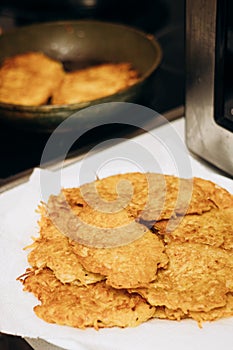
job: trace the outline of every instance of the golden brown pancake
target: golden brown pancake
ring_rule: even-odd
[[[233,294],[229,292],[226,296],[226,303],[223,307],[215,308],[207,312],[198,312],[190,311],[189,313],[189,317],[193,318],[195,320],[200,324],[203,322],[207,321],[211,321],[218,320],[218,319],[232,317],[233,315]]]
[[[106,63],[99,65],[90,67],[72,72],[66,74],[62,84],[54,91],[52,99],[52,104],[69,104],[90,101],[114,94],[134,84],[138,79],[138,74],[136,70],[132,68],[129,63]]]
[[[60,214],[55,215],[57,212],[52,212],[53,218],[50,222],[49,236],[53,226],[57,223],[62,228],[61,235],[67,234],[73,236],[68,230],[73,230],[78,236],[77,240],[70,240],[73,251],[77,256],[79,261],[87,271],[105,276],[109,285],[118,288],[127,288],[143,286],[156,278],[156,272],[158,267],[166,266],[167,262],[166,254],[164,254],[164,246],[160,239],[143,225],[136,222],[127,216],[127,212],[123,210],[115,213],[105,213],[94,210],[88,206],[78,207],[79,217],[86,216],[88,222],[83,224],[81,219],[77,226],[71,227],[69,213],[66,219],[67,207],[64,211],[60,206]],[[108,238],[109,234],[114,233],[110,237],[109,246],[104,248],[99,247],[99,236],[103,233]],[[122,240],[126,237],[130,237],[130,242],[123,245],[118,236],[119,232]],[[88,245],[80,244],[79,239],[83,237],[86,233]],[[131,239],[131,232],[139,232],[139,239]],[[94,233],[89,242],[88,240],[88,233]],[[95,222],[102,223],[100,227],[96,226]],[[56,221],[64,218],[64,222]],[[116,233],[116,241],[113,240]],[[100,214],[101,220],[97,219]],[[43,232],[43,237],[47,234]],[[113,246],[109,247],[113,241]],[[123,220],[120,220],[123,214]]]
[[[175,176],[149,173],[128,173],[111,176],[76,188],[63,189],[58,196],[51,195],[48,202],[40,205],[39,237],[34,239],[28,259],[32,268],[19,278],[24,284],[25,290],[33,292],[42,303],[34,309],[37,315],[47,321],[81,328],[90,327],[96,328],[117,326],[121,327],[134,326],[153,317],[174,320],[189,318],[196,320],[199,324],[221,318],[233,316],[233,233],[232,229],[233,215],[233,197],[229,192],[210,181],[198,178],[188,179],[180,179]]]
[[[126,209],[132,216],[140,218],[147,221],[152,221],[165,219],[169,219],[173,216],[191,214],[201,214],[215,208],[227,208],[233,206],[233,197],[229,192],[210,181],[199,178],[189,179],[181,179],[175,176],[152,173],[127,173],[112,176],[96,181],[96,186],[101,196],[109,196],[109,192],[118,199],[119,195],[123,198],[124,196],[129,199]]]
[[[193,311],[197,312],[201,311],[206,312],[216,308],[225,306],[227,293],[233,291],[233,276],[232,272],[233,266],[233,251],[230,252],[225,250],[207,245],[194,243],[186,243],[172,242],[167,245],[166,250],[169,261],[168,269],[159,271],[157,280],[147,288],[136,290],[152,305],[165,306],[170,309],[175,310],[179,309],[186,313]]]
[[[143,236],[137,240],[127,245],[113,248],[97,248],[84,246],[73,241],[73,250],[78,256],[81,263],[87,270],[95,273],[99,273],[106,276],[106,283],[116,288],[133,288],[146,285],[151,281],[155,280],[156,278],[157,269],[166,266],[167,262],[167,258],[164,252],[164,245],[156,235],[147,230]]]
[[[67,238],[62,235],[60,238],[50,239],[51,240],[42,239],[35,241],[32,247],[33,249],[28,256],[28,261],[31,266],[36,268],[49,267],[54,273],[57,279],[59,279],[63,283],[71,283],[84,285],[97,282],[104,279],[104,277],[100,275],[91,273],[85,270],[80,263],[78,258],[76,254],[74,254],[70,245]]]
[[[167,262],[167,258],[164,252],[164,245],[157,236],[149,231],[145,226],[135,222],[131,222],[127,216],[120,220],[122,213],[127,213],[123,210],[116,213],[100,213],[102,225],[109,227],[111,231],[118,233],[118,230],[114,231],[114,226],[118,226],[126,220],[126,225],[122,227],[123,234],[128,234],[128,228],[132,227],[140,232],[141,237],[126,245],[122,245],[111,248],[96,248],[92,246],[87,246],[74,241],[69,242],[67,237],[57,229],[51,219],[46,216],[45,208],[42,209],[42,219],[40,222],[40,239],[36,241],[32,247],[33,249],[29,255],[28,260],[31,266],[40,267],[46,266],[53,270],[57,278],[64,282],[71,282],[78,281],[85,284],[101,279],[100,275],[107,280],[107,284],[117,288],[130,288],[144,286],[156,278],[157,268],[166,266]],[[85,207],[78,207],[79,215],[84,214],[89,218],[88,226],[81,226],[81,230],[87,229],[87,235],[90,230],[99,233],[99,229],[94,226],[96,220],[98,223],[98,213],[87,206]],[[69,228],[69,223],[64,217],[64,225]],[[85,277],[86,271],[90,273]]]
[[[53,223],[61,232],[72,240],[74,240],[81,244],[97,248],[107,248],[125,245],[141,237],[146,232],[147,228],[143,225],[139,224],[135,220],[124,208],[121,202],[112,201],[110,193],[109,200],[101,199],[97,193],[93,192],[89,185],[85,189],[86,192],[83,198],[79,198],[81,193],[74,191],[74,198],[72,198],[72,192],[64,190],[57,196],[50,196],[47,206],[48,213]]]
[[[156,223],[154,227],[158,230],[160,235],[164,237],[165,242],[169,242],[170,240],[174,240],[182,242],[190,242],[207,244],[212,246],[221,247],[225,249],[233,249],[233,206],[232,208],[222,209],[214,209],[201,215],[187,215],[182,218],[182,221],[177,224],[177,220],[176,219],[168,221],[164,220]]]
[[[63,67],[61,63],[52,59],[40,52],[29,52],[24,54],[20,54],[12,57],[6,58],[0,69],[0,102],[28,106],[39,106],[47,103],[53,91],[61,82],[64,76]]]
[[[34,238],[34,243],[27,247],[25,247],[31,251],[28,255],[28,263],[34,268],[38,268],[49,267],[54,273],[57,278],[63,283],[71,283],[84,285],[96,282],[104,279],[103,276],[86,271],[80,263],[78,257],[74,253],[67,237],[62,234],[52,223],[50,219],[46,214],[46,209],[45,205],[40,205],[39,210],[41,214],[41,218],[39,222],[40,230],[40,235],[38,238]]]
[[[196,177],[195,179],[194,177],[194,181],[197,187],[201,189],[204,193],[208,200],[213,202],[217,208],[221,209],[228,208],[232,208],[233,206],[233,195],[228,192],[227,190],[211,181]]]
[[[24,290],[31,292],[40,300],[41,305],[37,305],[34,309],[37,316],[50,323],[55,323],[61,325],[66,325],[79,328],[94,327],[97,329],[104,327],[134,327],[146,321],[152,317],[154,313],[154,308],[146,302],[143,298],[138,295],[131,295],[125,290],[116,290],[106,285],[105,282],[100,282],[86,286],[77,286],[69,284],[63,284],[57,280],[51,270],[47,269],[28,271],[28,275],[22,280],[24,286]]]
[[[202,326],[202,323],[206,321],[214,321],[223,318],[231,317],[233,314],[233,297],[232,293],[228,293],[226,296],[226,304],[222,307],[218,307],[211,310],[207,312],[201,311],[191,311],[187,313],[185,313],[180,309],[173,310],[163,306],[159,307],[156,307],[154,315],[155,318],[167,319],[172,320],[177,320],[179,321],[186,318],[191,318],[195,320],[199,323],[200,326]]]

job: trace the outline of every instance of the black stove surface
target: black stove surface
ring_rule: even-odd
[[[56,1],[56,6],[53,0],[34,2],[26,0],[17,1],[13,0],[7,0],[0,5],[0,28],[3,32],[19,26],[46,21],[66,19],[94,18],[103,20],[114,21],[134,26],[148,33],[153,33],[163,49],[163,61],[151,79],[149,87],[137,103],[144,105],[162,114],[184,104],[184,0],[173,1],[169,0],[145,0],[141,2],[129,0],[107,1],[112,4],[112,8],[108,8],[104,0],[100,1],[93,1],[93,6],[88,8],[84,6],[85,1]],[[39,165],[44,147],[50,135],[46,134],[27,132],[2,123],[0,127],[0,137],[1,155],[0,180],[2,185],[18,174]],[[117,127],[108,127],[100,128],[97,133],[91,131],[81,139],[72,151],[82,152],[86,145],[93,141],[98,142],[114,131],[114,136],[131,131],[118,125]]]

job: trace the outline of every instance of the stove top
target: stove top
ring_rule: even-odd
[[[0,30],[4,32],[16,27],[37,22],[66,19],[92,18],[118,22],[134,26],[148,33],[153,33],[163,49],[163,59],[161,65],[151,78],[150,87],[137,102],[162,114],[184,105],[184,0],[179,0],[175,2],[171,0],[144,0],[143,3],[130,0],[120,1],[111,0],[112,10],[103,5],[106,1],[65,1],[68,7],[64,11],[64,2],[56,0],[56,12],[53,0],[31,2],[27,0],[15,1],[2,1],[0,7]],[[45,145],[50,135],[27,132],[2,123],[0,127],[1,164],[0,171],[0,185],[4,184],[20,174],[40,164],[41,156]],[[78,145],[73,147],[72,152],[84,152],[86,146],[92,142],[96,143],[111,135],[114,131],[114,136],[128,134],[131,130],[119,125],[113,128],[109,124],[98,131],[98,137],[96,132],[90,132],[79,140]],[[90,5],[85,7],[85,3]]]

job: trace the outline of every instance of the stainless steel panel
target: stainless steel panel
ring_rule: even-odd
[[[233,175],[233,158],[232,154],[233,146],[233,133],[216,124],[214,117],[215,66],[216,28],[217,0],[186,0],[186,89],[185,106],[186,128],[186,140],[188,148],[194,153],[228,173]]]

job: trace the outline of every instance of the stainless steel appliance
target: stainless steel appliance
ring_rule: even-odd
[[[189,149],[196,154],[233,176],[233,74],[233,2],[230,0],[186,0],[186,94],[185,98],[186,130],[186,138]]]

